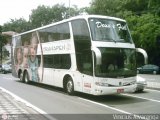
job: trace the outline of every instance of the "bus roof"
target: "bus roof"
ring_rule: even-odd
[[[38,28],[36,28],[32,30],[31,30],[18,34],[12,36],[14,37],[25,34],[39,30],[49,27],[53,26],[54,25],[60,24],[66,22],[78,19],[86,19],[87,20],[89,18],[98,18],[109,19],[121,21],[126,22],[124,19],[122,19],[114,17],[99,15],[80,15],[73,17],[59,21],[59,22],[52,23],[48,25],[43,26]]]

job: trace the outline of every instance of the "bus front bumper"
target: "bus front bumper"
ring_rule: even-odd
[[[94,90],[94,95],[105,95],[114,94],[127,93],[131,93],[135,92],[136,88],[136,84],[132,84],[134,85],[124,86],[114,87],[110,87],[96,86]]]

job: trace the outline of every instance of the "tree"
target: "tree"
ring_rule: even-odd
[[[90,10],[88,10],[89,14],[97,14],[102,15],[113,16],[117,16],[117,14],[120,10],[121,8],[122,10],[122,4],[121,0],[93,0],[91,4]]]
[[[2,34],[2,29],[3,29],[1,25],[0,27],[0,57],[1,63],[2,65],[3,55],[3,50],[2,49],[5,42],[6,41],[5,38]]]
[[[63,6],[65,5],[60,5],[58,4],[52,7],[41,5],[43,6],[38,6],[37,9],[32,10],[32,12],[30,16],[30,22],[32,23],[32,27],[35,28],[39,27],[55,22],[63,19],[62,17],[62,13],[67,9]]]
[[[156,64],[160,66],[160,46],[159,41],[160,37],[160,24],[159,26],[160,20],[160,0],[93,0],[89,9],[87,9],[88,13],[92,14],[96,14],[113,16],[122,18],[127,20],[128,25],[131,31],[132,36],[134,41],[136,45],[136,47],[140,47],[146,50],[148,54],[149,58],[149,62],[153,64]],[[154,50],[154,54],[153,52]]]
[[[152,63],[159,65],[160,65],[160,60],[159,55],[160,57],[160,50],[159,52],[160,46],[158,43],[157,45],[157,38],[160,34],[160,27],[159,25],[160,21],[160,17],[156,16],[152,14],[148,13],[149,14],[144,14],[140,16],[132,16],[127,18],[127,20],[129,24],[131,31],[133,39],[137,47],[140,47],[146,50],[148,54],[149,58],[149,62]],[[154,50],[154,54],[153,52]]]
[[[53,23],[54,22],[60,21],[67,18],[71,16],[75,16],[79,14],[80,12],[78,8],[76,7],[78,6],[74,6],[70,8],[66,8],[63,3],[62,5],[58,4],[57,4],[51,7],[42,5],[43,6],[38,6],[36,9],[32,10],[32,12],[30,16],[30,21],[32,24],[33,28],[41,27],[42,26]]]
[[[31,25],[29,21],[28,23],[24,18],[19,18],[21,19],[11,19],[10,22],[4,24],[3,27],[3,31],[13,31],[19,33],[26,31],[31,29]]]
[[[134,14],[139,15],[146,13],[147,13],[148,9],[148,1],[150,0],[122,0],[123,2],[123,3],[122,7],[127,11],[132,11]]]
[[[148,4],[148,8],[150,12],[151,13],[155,15],[156,15],[160,16],[160,0],[149,0]]]
[[[2,26],[0,26],[0,53],[1,63],[2,65]]]

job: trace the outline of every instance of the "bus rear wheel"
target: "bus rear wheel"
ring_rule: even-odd
[[[24,81],[25,83],[29,83],[29,77],[28,72],[25,72],[24,75]]]
[[[20,76],[18,76],[21,82],[25,82],[23,80],[23,74],[20,70],[19,75]]]
[[[73,95],[74,93],[74,85],[73,81],[71,77],[68,77],[67,81],[65,85],[66,92],[70,95]]]

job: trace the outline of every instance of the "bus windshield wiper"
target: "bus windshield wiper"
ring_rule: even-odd
[[[117,41],[114,39],[108,39],[116,43]]]
[[[124,42],[124,39],[119,39],[117,40],[115,41],[117,42]]]

